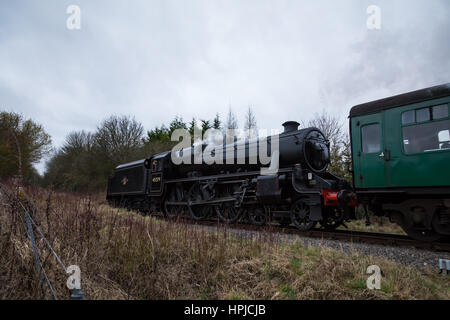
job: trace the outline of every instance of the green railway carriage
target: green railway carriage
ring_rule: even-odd
[[[355,106],[350,111],[350,128],[353,163],[353,181],[355,189],[361,202],[369,206],[372,211],[379,215],[387,215],[402,226],[408,234],[415,238],[433,240],[444,235],[450,235],[450,135],[450,83],[415,91]]]

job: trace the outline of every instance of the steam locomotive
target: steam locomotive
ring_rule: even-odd
[[[284,122],[284,133],[267,138],[267,145],[263,139],[239,141],[212,150],[199,146],[154,155],[149,158],[118,166],[108,183],[107,199],[114,205],[150,212],[163,211],[166,216],[173,217],[188,214],[196,221],[216,215],[223,222],[231,223],[243,218],[256,225],[264,225],[268,220],[277,221],[283,225],[292,224],[302,230],[312,229],[318,222],[325,229],[335,229],[346,221],[355,217],[355,207],[359,205],[379,216],[386,216],[399,225],[412,238],[423,241],[432,241],[450,237],[450,83],[448,83],[362,104],[351,108],[349,117],[353,185],[327,171],[330,160],[329,142],[318,128],[298,129],[299,124],[294,121]],[[218,163],[211,165],[202,161],[175,165],[173,160],[182,157],[195,159],[197,147],[201,149],[200,156],[217,157],[217,151],[232,150],[222,157],[219,152]],[[272,154],[269,168],[264,171],[261,165],[253,162],[255,152]],[[279,141],[279,146],[275,149],[275,141]]]
[[[176,217],[188,213],[193,220],[201,220],[215,215],[225,223],[235,222],[241,218],[248,219],[252,224],[263,225],[268,221],[277,221],[283,225],[293,224],[301,230],[312,229],[318,222],[323,228],[334,229],[345,221],[354,217],[355,195],[351,190],[350,184],[328,172],[327,168],[330,161],[329,142],[319,129],[312,127],[298,130],[299,123],[291,120],[283,124],[284,130],[281,134],[263,138],[240,140],[229,144],[217,145],[210,150],[200,144],[200,162],[194,159],[198,153],[193,147],[158,154],[146,159],[118,166],[109,181],[107,197],[112,204],[146,212],[155,212],[162,211],[167,217]],[[271,155],[269,168],[266,168],[254,158],[260,154]],[[220,155],[212,164],[205,164],[205,152],[210,152],[210,156]],[[174,165],[174,156],[190,160]]]

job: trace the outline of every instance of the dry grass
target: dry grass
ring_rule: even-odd
[[[366,226],[365,219],[353,220],[351,222],[347,222],[348,230],[364,231],[369,232],[375,232],[395,234],[399,234],[406,235],[402,228],[396,224],[389,221],[389,218],[385,217],[376,217],[372,216],[370,220],[372,225]],[[339,229],[345,230],[346,228],[344,226],[340,226]]]
[[[102,200],[68,194],[51,194],[45,190],[28,190],[29,197],[33,200],[36,210],[32,215],[65,263],[79,265],[82,272],[82,287],[89,299],[450,299],[450,278],[433,274],[429,271],[422,272],[382,259],[323,248],[310,248],[297,244],[285,244],[270,233],[262,233],[252,239],[231,236],[226,232],[209,232],[194,229],[188,225],[167,222],[108,207]],[[23,214],[15,201],[2,201],[0,208],[0,299],[39,299],[51,297],[47,288],[42,294],[36,275],[31,247],[25,236],[19,214]],[[68,291],[65,285],[67,279],[60,267],[44,248],[43,240],[38,240],[46,271],[54,286],[59,298],[68,298]],[[371,264],[379,265],[383,273],[382,290],[370,290],[365,287],[366,269]]]

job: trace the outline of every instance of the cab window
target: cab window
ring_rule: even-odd
[[[361,132],[362,152],[365,153],[370,153],[379,152],[380,150],[380,125],[377,123],[373,124],[367,125],[361,127]]]
[[[158,160],[153,160],[152,163],[152,172],[160,171],[160,164]]]
[[[448,103],[439,105],[408,111],[402,113],[402,128],[404,152],[408,154],[427,152],[450,149],[450,145],[449,132],[450,128],[449,109]]]

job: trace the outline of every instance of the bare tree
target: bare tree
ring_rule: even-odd
[[[341,142],[343,138],[342,124],[340,120],[336,117],[328,114],[325,110],[322,110],[321,114],[315,114],[315,117],[308,122],[308,126],[312,127],[316,127],[322,131],[326,137],[326,138],[330,140],[331,144],[337,144]]]
[[[230,106],[229,109],[227,116],[226,122],[224,126],[224,130],[237,129],[238,129],[238,123],[236,115],[235,115]]]
[[[72,132],[67,136],[64,144],[61,149],[61,151],[67,154],[69,153],[73,153],[90,152],[94,144],[94,136],[91,132],[87,132],[83,130],[76,132]]]
[[[95,136],[96,145],[108,159],[117,164],[128,161],[130,156],[134,154],[142,145],[142,137],[144,130],[142,124],[136,121],[134,117],[132,118],[128,116],[112,116],[104,121],[97,129]]]
[[[244,129],[246,137],[250,139],[252,138],[257,137],[257,125],[256,118],[253,112],[251,105],[249,105],[246,113],[245,120]]]
[[[310,127],[315,127],[321,130],[330,142],[330,158],[331,162],[329,168],[330,171],[342,177],[350,180],[351,178],[347,169],[351,161],[350,144],[348,135],[343,130],[343,125],[339,118],[329,114],[324,110],[322,110],[321,114],[315,114],[315,117],[309,121],[307,125]]]

